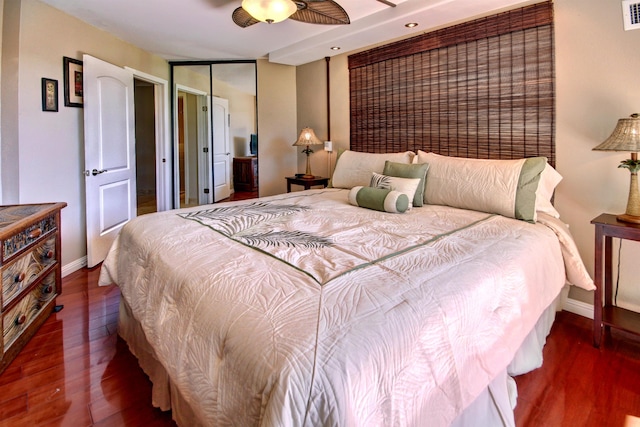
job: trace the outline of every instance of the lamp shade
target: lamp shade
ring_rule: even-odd
[[[241,5],[244,10],[248,12],[251,16],[260,21],[270,23],[275,23],[283,21],[297,11],[297,5],[291,0],[243,0]]]
[[[324,143],[318,139],[313,130],[313,129],[307,127],[303,128],[298,138],[294,143],[293,146],[302,146],[317,145],[321,145]]]
[[[610,136],[603,142],[594,148],[592,150],[601,151],[615,151],[640,152],[640,115],[636,113],[629,117],[619,119],[617,125]]]

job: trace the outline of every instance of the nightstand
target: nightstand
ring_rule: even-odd
[[[640,313],[633,312],[613,305],[612,294],[612,238],[640,241],[640,224],[617,221],[616,215],[608,214],[602,214],[591,221],[595,226],[595,256],[594,281],[596,288],[594,299],[594,346],[599,347],[602,335],[602,328],[613,327],[640,336]],[[604,306],[603,303],[603,275],[604,277]]]
[[[285,177],[287,181],[287,193],[291,192],[291,184],[294,184],[304,186],[304,189],[307,190],[311,188],[309,187],[321,185],[326,188],[328,185],[329,178],[325,177],[316,176],[312,178],[294,177]]]

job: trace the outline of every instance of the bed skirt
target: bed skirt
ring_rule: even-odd
[[[533,329],[525,339],[510,365],[498,375],[476,399],[454,422],[451,426],[464,427],[483,425],[515,427],[513,410],[517,400],[517,389],[513,376],[522,374],[542,366],[542,350],[555,318],[555,313],[562,308],[562,300],[566,298],[567,288],[561,295],[545,310]],[[147,341],[139,323],[132,314],[127,302],[121,296],[120,303],[118,333],[127,343],[130,350],[138,360],[140,366],[152,382],[152,405],[164,411],[172,409],[172,417],[179,426],[199,427],[203,426],[181,394],[172,384],[163,366],[158,362],[153,349]]]

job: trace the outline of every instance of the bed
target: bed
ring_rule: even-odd
[[[560,296],[568,284],[594,289],[570,235],[550,203],[558,174],[543,160],[527,178],[528,160],[478,162],[420,152],[384,154],[346,152],[337,163],[331,188],[296,192],[240,202],[222,203],[136,217],[123,228],[102,266],[100,284],[117,284],[121,291],[119,331],[153,383],[153,405],[172,412],[178,425],[299,426],[385,426],[514,425],[515,384],[511,377],[540,366],[542,346],[552,324]],[[372,173],[383,175],[385,184],[371,186]],[[527,185],[534,202],[521,194],[514,198]],[[482,187],[467,188],[470,180]]]

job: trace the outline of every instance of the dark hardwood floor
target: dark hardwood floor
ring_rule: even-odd
[[[541,368],[516,378],[519,396],[515,413],[518,426],[599,426],[640,427],[640,341],[636,338],[615,330],[605,335],[599,349],[593,347],[592,320],[562,311],[558,315],[544,349],[544,362]]]
[[[20,354],[0,377],[0,426],[174,426],[171,414],[154,409],[151,404],[151,384],[124,343],[116,334],[119,292],[116,286],[97,287],[98,269],[83,269],[63,278],[63,293],[56,302],[65,308],[50,317]],[[545,349],[543,367],[516,379],[520,391],[516,413],[517,426],[633,426],[634,417],[640,417],[640,343],[614,331],[611,336],[606,337],[600,349],[592,348],[591,320],[563,312],[558,315]]]

